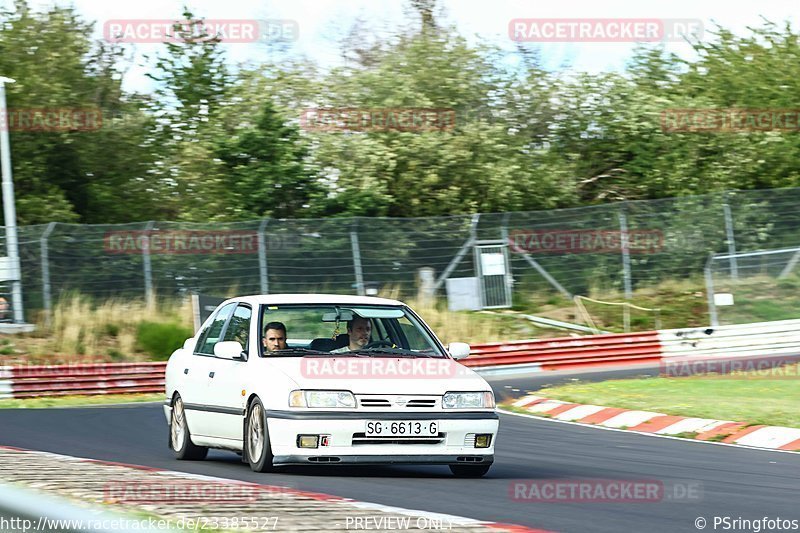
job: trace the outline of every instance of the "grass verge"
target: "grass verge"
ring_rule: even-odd
[[[537,395],[569,402],[652,411],[666,414],[726,420],[756,424],[784,426],[800,428],[800,364],[784,366],[780,376],[746,372],[736,373],[729,375],[702,375],[672,378],[666,377],[615,380],[593,383],[578,383],[547,388],[537,391]]]
[[[152,393],[150,394],[128,394],[106,395],[80,396],[47,397],[23,399],[0,399],[0,408],[40,408],[81,406],[106,404],[147,402],[160,401],[164,400],[164,393]]]

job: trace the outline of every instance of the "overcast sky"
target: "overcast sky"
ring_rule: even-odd
[[[386,31],[406,20],[406,0],[137,0],[130,2],[103,0],[44,1],[30,0],[34,6],[57,4],[74,6],[87,20],[95,21],[97,38],[103,38],[103,22],[114,19],[178,19],[185,4],[197,15],[210,19],[292,19],[299,25],[299,38],[291,47],[292,53],[307,56],[325,67],[339,62],[337,43],[358,17],[378,32]],[[800,10],[797,0],[768,0],[733,2],[729,0],[678,0],[662,1],[624,0],[563,0],[551,2],[532,0],[440,0],[447,22],[454,24],[462,34],[474,40],[482,39],[510,49],[514,46],[508,34],[509,21],[516,18],[644,18],[699,19],[708,31],[717,23],[740,34],[746,33],[746,26],[761,25],[762,16],[776,22],[790,20],[796,30],[799,26]],[[635,45],[631,43],[586,43],[536,43],[546,68],[555,69],[567,64],[577,70],[591,72],[621,70]],[[266,46],[249,43],[224,44],[228,58],[233,62],[267,60],[270,52]],[[145,67],[135,67],[126,75],[125,88],[132,90],[147,90],[150,86]],[[693,51],[686,43],[667,43],[666,48],[690,59]],[[159,45],[136,44],[136,53],[153,52]],[[0,0],[0,5],[9,6],[12,0]]]

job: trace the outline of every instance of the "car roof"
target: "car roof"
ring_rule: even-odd
[[[305,304],[329,304],[352,305],[390,305],[394,306],[405,305],[403,302],[397,300],[368,296],[339,295],[333,294],[271,294],[269,295],[251,295],[232,298],[225,302],[231,302],[235,301],[248,303],[256,305]]]

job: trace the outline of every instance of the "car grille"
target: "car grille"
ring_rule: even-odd
[[[362,398],[360,401],[360,405],[363,407],[391,407],[392,405],[390,401],[386,399],[378,398]]]
[[[386,408],[409,409],[433,409],[439,407],[441,398],[437,396],[422,396],[400,395],[395,396],[381,395],[357,395],[360,406],[366,408]]]
[[[363,433],[354,433],[352,437],[352,446],[365,445],[397,444],[402,445],[433,445],[443,443],[446,435],[440,432],[436,437],[399,437],[395,436],[389,437],[376,437],[372,436],[368,437]]]

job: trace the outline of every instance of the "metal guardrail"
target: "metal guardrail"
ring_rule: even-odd
[[[0,398],[24,398],[48,396],[83,395],[117,394],[126,393],[154,393],[163,392],[165,387],[164,378],[166,362],[143,362],[141,363],[111,363],[64,365],[45,365],[6,367],[0,367]]]
[[[690,328],[663,330],[659,332],[659,339],[663,347],[664,358],[689,357],[743,357],[800,354],[800,320],[777,321],[702,328]]]
[[[569,368],[577,369],[585,367],[644,363],[658,363],[661,359],[661,345],[657,331],[629,334],[605,334],[580,337],[535,340],[488,344],[474,346],[472,352],[476,356],[462,362],[467,366],[477,369],[507,365],[536,364],[540,370],[557,370]]]
[[[709,328],[689,328],[622,334],[608,334],[481,344],[472,346],[471,357],[461,362],[466,366],[488,374],[495,368],[543,371],[641,364],[657,364],[666,359],[686,358],[693,359],[756,357],[776,355],[800,355],[800,319]],[[139,362],[41,366],[0,367],[0,398],[25,398],[47,396],[115,394],[124,393],[163,393],[166,362]]]

